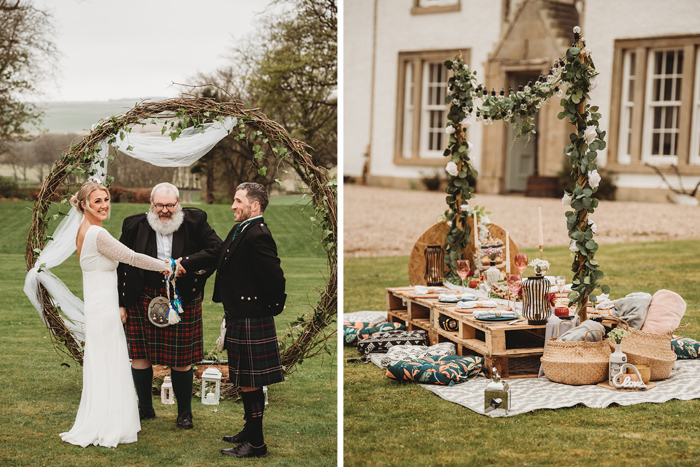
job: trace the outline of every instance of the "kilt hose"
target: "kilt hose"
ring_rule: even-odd
[[[273,316],[257,318],[239,318],[227,319],[225,345],[228,355],[229,379],[232,384],[241,387],[260,387],[284,381],[284,371],[282,367],[274,320]]]
[[[183,312],[179,323],[162,328],[153,325],[148,318],[148,306],[153,298],[160,296],[167,297],[165,287],[158,288],[144,287],[143,291],[135,303],[127,308],[127,320],[124,326],[127,338],[130,359],[148,359],[153,364],[175,367],[181,367],[197,363],[203,359],[203,345],[202,300],[201,295],[197,298],[188,303],[183,303]]]

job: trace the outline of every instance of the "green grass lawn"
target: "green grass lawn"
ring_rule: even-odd
[[[476,465],[695,465],[700,464],[700,400],[672,401],[662,404],[643,404],[626,407],[615,406],[603,409],[593,409],[581,406],[568,409],[540,410],[507,418],[491,419],[444,400],[414,384],[400,383],[390,380],[373,364],[346,364],[344,370],[344,466],[374,465],[449,466]],[[610,285],[612,299],[641,291],[652,293],[665,288],[679,293],[687,302],[687,310],[682,322],[691,324],[678,332],[687,337],[700,338],[700,242],[686,241],[602,245],[596,257],[607,277],[602,281]],[[386,310],[385,287],[408,285],[408,257],[383,257],[379,258],[349,258],[344,260],[344,313],[366,310]],[[549,275],[565,274],[570,282],[573,274],[570,270],[572,260],[566,247],[545,250],[545,256],[552,264]],[[345,347],[345,360],[359,356],[355,347]],[[532,258],[536,250],[525,250]]]
[[[81,466],[106,465],[228,465],[234,460],[218,452],[232,445],[221,441],[222,435],[235,433],[242,425],[243,406],[239,401],[224,401],[217,407],[205,406],[193,399],[194,429],[186,432],[175,427],[176,410],[174,406],[163,406],[158,398],[153,398],[158,418],[143,423],[138,442],[111,449],[97,447],[79,448],[61,441],[58,434],[71,428],[78,408],[82,386],[82,367],[54,349],[48,332],[22,290],[26,271],[24,263],[24,242],[31,216],[31,203],[1,202],[0,215],[4,220],[0,227],[0,352],[0,408],[0,465],[60,465]],[[246,465],[282,465],[286,466],[337,465],[337,368],[335,348],[332,344],[332,354],[306,360],[282,383],[269,387],[270,405],[266,408],[264,426],[270,456],[264,460],[247,460]],[[315,287],[324,286],[327,269],[324,251],[313,244],[308,212],[302,212],[301,207],[284,204],[269,206],[264,216],[276,240],[287,280],[288,308],[276,318],[278,334],[282,334],[296,318],[307,311],[316,300]],[[214,347],[223,312],[220,304],[212,303],[213,280],[209,280],[203,303],[205,353]],[[54,271],[74,293],[82,297],[81,272],[74,254],[69,260]],[[221,237],[225,236],[233,224],[233,215],[228,206],[204,206],[212,226]],[[147,205],[114,204],[111,219],[103,225],[118,237],[124,216],[146,211]]]

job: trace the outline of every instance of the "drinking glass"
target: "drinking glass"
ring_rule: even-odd
[[[510,291],[513,296],[517,297],[522,285],[522,275],[518,274],[509,274],[506,279],[508,287]],[[510,305],[510,296],[509,298],[509,307]],[[514,308],[515,310],[515,303]]]
[[[523,271],[527,268],[528,260],[528,258],[526,254],[516,254],[514,260],[515,264],[521,275],[522,275]]]
[[[555,282],[556,285],[559,293],[559,295],[561,295],[566,284],[566,280],[565,276],[557,276]],[[558,302],[562,303],[561,302],[561,297],[558,297]]]
[[[470,265],[469,260],[461,259],[456,261],[456,267],[457,273],[462,280],[463,292],[464,293],[466,292],[465,281],[466,277],[470,270]]]

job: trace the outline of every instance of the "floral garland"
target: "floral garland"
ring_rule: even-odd
[[[566,212],[570,241],[570,249],[574,255],[572,291],[569,295],[570,303],[577,304],[577,310],[582,322],[586,317],[586,304],[589,300],[595,304],[596,296],[591,293],[599,287],[604,294],[609,294],[609,285],[599,285],[598,281],[604,277],[603,271],[599,269],[599,263],[594,258],[598,245],[593,238],[597,228],[596,224],[589,216],[599,204],[598,199],[593,196],[597,191],[601,179],[596,166],[597,151],[605,148],[605,132],[600,130],[598,107],[585,103],[591,97],[587,94],[597,86],[597,74],[592,60],[590,51],[585,48],[585,39],[579,37],[580,28],[574,27],[574,45],[567,51],[564,78],[571,83],[566,96],[561,102],[564,110],[558,114],[559,119],[568,118],[570,123],[575,126],[577,132],[570,135],[571,144],[564,148],[572,168],[571,176],[575,179],[576,185],[572,193],[565,192],[561,202],[574,210]]]
[[[565,109],[558,115],[559,119],[568,118],[578,131],[570,135],[571,143],[565,149],[573,169],[572,174],[577,184],[573,192],[564,194],[563,202],[575,210],[567,213],[567,227],[572,241],[570,247],[575,254],[575,260],[571,270],[575,273],[570,301],[578,304],[585,317],[585,307],[581,306],[598,286],[597,281],[604,277],[593,257],[598,247],[593,238],[597,225],[587,217],[598,205],[598,200],[592,197],[600,181],[595,162],[596,151],[605,148],[604,133],[598,127],[598,108],[587,105],[588,94],[597,84],[597,75],[584,40],[579,37],[580,29],[577,25],[574,29],[574,45],[567,51],[566,59],[556,60],[547,76],[540,76],[536,82],[519,86],[516,93],[510,88],[507,97],[503,88],[498,95],[493,88],[490,93],[484,85],[477,83],[476,72],[469,71],[460,54],[444,62],[444,66],[454,72],[448,81],[446,104],[450,104],[446,129],[448,140],[444,156],[451,158],[446,167],[448,173],[447,202],[449,208],[444,214],[450,228],[445,243],[445,262],[450,268],[449,278],[456,274],[456,263],[470,242],[471,230],[467,225],[469,212],[468,200],[473,197],[474,187],[469,184],[468,177],[475,179],[479,173],[471,166],[469,155],[474,146],[466,140],[466,132],[476,121],[488,126],[498,119],[518,129],[516,137],[535,134],[534,117],[544,102],[555,95],[559,97],[566,95],[560,102]],[[604,284],[601,288],[607,294],[610,288]]]
[[[450,104],[446,132],[449,138],[443,156],[451,158],[446,167],[448,173],[447,202],[449,208],[445,213],[445,218],[451,228],[446,237],[445,252],[445,263],[451,268],[447,278],[456,277],[456,261],[460,259],[471,238],[471,231],[466,222],[471,212],[467,201],[473,197],[474,187],[469,184],[469,177],[475,179],[479,174],[470,163],[469,155],[474,146],[466,140],[466,131],[475,123],[492,124],[496,120],[501,120],[519,130],[516,137],[535,134],[534,118],[538,110],[546,100],[555,95],[562,96],[564,92],[562,78],[564,59],[556,61],[547,76],[540,76],[537,81],[518,88],[517,93],[510,89],[507,97],[502,89],[497,96],[495,89],[489,93],[486,87],[476,81],[476,71],[471,72],[463,61],[461,53],[452,60],[445,61],[443,65],[454,73],[448,80],[448,92],[446,96],[446,104]]]

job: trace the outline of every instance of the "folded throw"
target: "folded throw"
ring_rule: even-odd
[[[614,301],[614,308],[611,312],[612,316],[617,317],[626,321],[630,327],[637,329],[641,329],[645,321],[650,303],[652,298],[651,294],[642,292],[629,293],[626,297]]]
[[[597,322],[590,320],[586,320],[581,324],[573,328],[562,335],[556,340],[560,342],[582,342],[586,340],[589,342],[600,342],[606,333],[603,325]],[[587,331],[588,332],[587,338],[586,336]],[[601,332],[595,332],[596,330]]]

